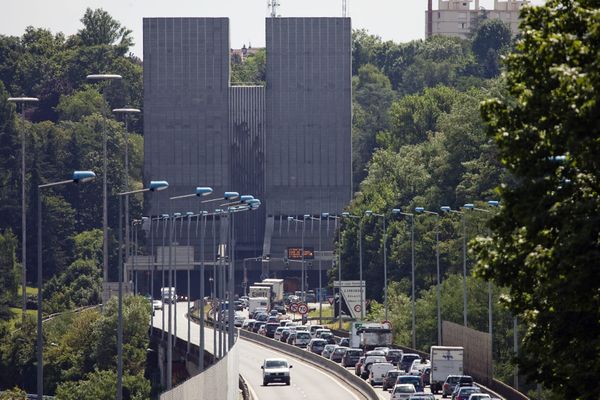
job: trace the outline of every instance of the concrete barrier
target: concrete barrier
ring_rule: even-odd
[[[380,400],[372,386],[349,370],[334,362],[311,352],[289,344],[274,340],[264,336],[260,335],[239,328],[240,337],[258,343],[294,357],[300,358],[304,361],[314,365],[335,376],[363,395],[366,400]]]

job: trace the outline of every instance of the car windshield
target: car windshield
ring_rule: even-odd
[[[397,386],[394,391],[394,393],[414,393],[414,387],[407,386],[401,385],[403,386]]]
[[[309,333],[304,331],[299,331],[301,332],[297,332],[296,337],[300,339],[305,339],[310,338],[310,334]]]
[[[264,364],[266,364],[266,368],[283,368],[287,367],[287,362],[284,360],[269,360]]]

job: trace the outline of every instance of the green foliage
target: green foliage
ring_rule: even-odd
[[[66,382],[62,384],[57,388],[56,397],[59,400],[110,400],[115,398],[117,377],[115,371],[99,370],[87,375],[86,379],[76,382]],[[146,380],[142,374],[134,375],[123,375],[123,399],[140,400],[149,398],[151,387],[150,382]]]
[[[510,46],[512,35],[510,28],[505,23],[498,19],[486,19],[479,25],[475,31],[472,43],[472,49],[482,69],[483,76],[490,78],[498,75],[500,71],[500,55]]]
[[[26,400],[27,398],[27,393],[21,389],[17,388],[19,387],[14,387],[14,388],[6,390],[1,393],[0,394],[0,400]]]
[[[34,392],[36,385],[35,361],[36,359],[36,322],[35,318],[31,316],[27,316],[24,320],[19,319],[15,330],[9,331],[5,325],[0,325],[0,370],[3,372],[0,375],[0,387],[7,388],[18,386],[24,389],[28,392]]]
[[[81,21],[84,26],[78,33],[78,36],[84,46],[90,47],[100,45],[112,45],[117,44],[123,51],[124,55],[129,47],[133,45],[133,41],[131,37],[131,30],[121,26],[121,24],[113,18],[105,10],[101,9],[92,10],[91,8],[87,8]]]
[[[231,85],[264,85],[266,81],[266,49],[260,49],[254,54],[249,54],[243,62],[240,60],[232,60],[230,81]]]
[[[64,120],[79,121],[85,116],[91,115],[97,113],[105,115],[109,113],[108,105],[99,92],[90,87],[84,87],[84,89],[67,96],[61,96],[60,101],[55,110],[59,113],[59,119]]]
[[[478,242],[479,274],[511,288],[505,303],[527,326],[519,362],[522,370],[530,380],[540,382],[561,398],[597,399],[600,393],[600,303],[599,276],[597,267],[600,207],[598,177],[599,132],[600,76],[597,59],[600,48],[600,12],[596,1],[549,0],[544,6],[527,8],[523,11],[522,34],[515,51],[506,58],[506,85],[514,100],[490,100],[483,106],[483,115],[489,126],[489,135],[495,140],[502,163],[516,178],[515,184],[500,188],[503,207],[492,223],[493,237]]]
[[[19,284],[19,279],[21,275],[20,270],[20,266],[17,262],[16,257],[17,239],[10,229],[0,233],[0,320],[6,320],[11,317],[11,313],[9,309],[10,305],[16,302],[17,295]]]

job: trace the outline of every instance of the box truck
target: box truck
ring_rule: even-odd
[[[436,346],[432,346],[430,350],[431,372],[430,379],[431,389],[432,393],[437,393],[441,390],[446,378],[450,375],[463,375],[463,363],[464,347]]]

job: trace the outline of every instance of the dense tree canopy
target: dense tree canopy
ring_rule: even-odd
[[[600,50],[600,13],[597,1],[549,0],[544,7],[527,8],[524,12],[523,33],[515,52],[507,57],[506,84],[512,98],[491,100],[484,105],[483,112],[503,164],[516,178],[515,184],[501,187],[502,209],[493,222],[493,237],[479,242],[479,273],[511,288],[505,304],[526,323],[527,329],[519,362],[528,377],[554,390],[557,398],[597,399],[600,393],[600,285],[598,264],[600,228],[600,167],[598,163],[600,126],[600,70],[597,63]]]

